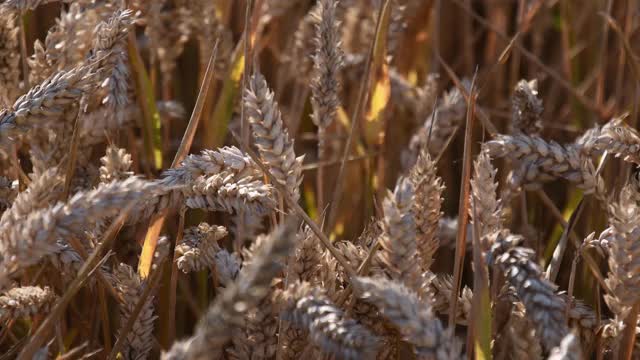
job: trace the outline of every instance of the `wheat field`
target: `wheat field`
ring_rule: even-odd
[[[636,0],[0,0],[0,359],[248,359],[554,359],[640,359],[640,170],[640,3]]]

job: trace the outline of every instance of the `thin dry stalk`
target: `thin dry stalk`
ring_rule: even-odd
[[[461,286],[462,273],[462,269],[466,252],[466,239],[467,233],[466,228],[468,223],[470,207],[469,205],[470,195],[471,161],[472,153],[473,131],[475,116],[475,103],[477,95],[474,91],[475,87],[475,75],[471,86],[466,122],[465,135],[463,162],[463,170],[461,176],[462,191],[460,197],[458,212],[458,222],[459,226],[456,243],[456,248],[454,264],[454,285],[449,313],[449,331],[452,332],[453,330],[458,303],[458,292]]]

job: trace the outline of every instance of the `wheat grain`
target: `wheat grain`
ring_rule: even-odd
[[[200,155],[190,155],[176,168],[164,171],[161,179],[155,182],[161,188],[144,205],[144,213],[143,218],[148,218],[153,214],[165,209],[184,205],[194,208],[231,212],[243,211],[260,216],[275,208],[274,189],[269,185],[264,184],[261,173],[254,162],[238,149],[234,147],[225,147],[216,151],[206,150]]]
[[[11,206],[7,211],[3,213],[0,219],[0,228],[5,228],[13,226],[34,211],[45,208],[55,203],[61,195],[64,178],[58,172],[57,168],[52,168],[32,180],[32,181],[25,191],[20,192],[16,197]]]

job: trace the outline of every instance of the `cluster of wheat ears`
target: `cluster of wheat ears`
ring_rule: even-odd
[[[0,10],[0,359],[463,359],[629,359],[640,355],[638,316],[640,309],[640,178],[633,170],[640,161],[640,136],[635,128],[638,118],[640,62],[637,52],[640,6],[634,1],[335,0],[4,0]]]

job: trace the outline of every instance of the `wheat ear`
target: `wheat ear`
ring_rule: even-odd
[[[261,74],[257,73],[252,76],[248,89],[245,92],[244,100],[256,143],[262,159],[274,177],[288,189],[289,194],[296,202],[299,198],[299,186],[302,181],[302,164],[304,156],[295,158],[294,143],[284,125],[278,105],[274,98],[274,94],[268,87],[265,79]]]
[[[426,148],[423,148],[415,164],[410,172],[409,178],[414,187],[415,197],[413,204],[413,210],[416,226],[416,241],[421,260],[422,269],[425,270],[429,269],[433,261],[435,253],[439,246],[439,240],[437,236],[438,226],[442,215],[441,206],[443,201],[442,194],[444,187],[442,179],[437,176],[437,170],[435,162],[432,160]]]
[[[447,332],[443,327],[440,321],[435,315],[429,301],[421,301],[417,294],[398,282],[381,278],[369,278],[361,277],[354,280],[354,288],[360,298],[377,306],[382,315],[397,327],[406,341],[414,345],[416,355],[420,358],[447,359],[459,359],[461,347],[453,335]]]
[[[257,251],[250,265],[243,267],[237,279],[218,296],[198,325],[195,334],[186,351],[187,359],[207,359],[222,355],[223,347],[230,339],[229,327],[242,325],[245,313],[265,298],[270,290],[271,281],[282,269],[281,265],[287,257],[295,236],[295,226],[289,223],[280,227],[273,232]],[[184,352],[184,344],[175,345],[175,353],[173,348],[162,357],[171,358],[176,352]]]

